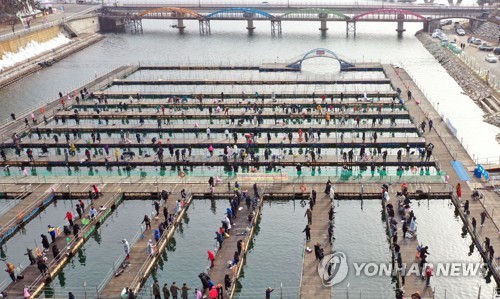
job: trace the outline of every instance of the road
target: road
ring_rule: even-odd
[[[32,21],[30,25],[32,27],[43,24],[45,22],[50,22],[55,21],[72,16],[92,7],[92,5],[84,4],[58,4],[53,6],[55,12],[47,16],[46,19],[44,17],[38,18]],[[11,26],[2,24],[0,27],[0,39],[5,35],[12,33]],[[18,33],[23,32],[24,28],[23,24],[19,23],[15,26],[15,32]],[[61,7],[64,7],[64,13],[61,9]]]
[[[461,42],[466,44],[464,51],[467,56],[474,58],[477,64],[483,69],[489,70],[491,75],[493,75],[500,80],[500,63],[490,63],[485,60],[485,55],[493,52],[480,51],[475,45],[469,45],[467,42],[467,38],[470,36],[474,36],[473,34],[466,34],[465,36],[458,36],[453,28],[453,24],[448,26],[444,26],[443,28],[450,41],[456,40],[457,45],[460,45]],[[499,47],[498,41],[481,39],[491,45]],[[470,33],[470,31],[466,30],[467,33]]]

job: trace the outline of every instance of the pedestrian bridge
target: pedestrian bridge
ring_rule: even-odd
[[[309,59],[321,57],[322,58],[330,58],[338,61],[340,65],[340,70],[344,70],[350,67],[354,67],[354,64],[346,60],[341,58],[334,52],[328,49],[324,48],[315,48],[298,57],[291,60],[287,65],[288,68],[296,69],[300,70],[303,62],[304,61]]]

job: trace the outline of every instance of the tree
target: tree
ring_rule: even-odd
[[[34,0],[0,0],[0,22],[11,26],[13,33],[15,30],[15,26],[19,20],[19,14],[28,13],[32,11],[35,4]]]
[[[0,23],[7,24],[11,26],[12,32],[15,32],[15,25],[18,23],[19,19],[17,16],[9,14],[4,14],[0,15]]]

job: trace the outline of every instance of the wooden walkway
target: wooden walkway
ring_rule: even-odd
[[[342,84],[390,84],[390,80],[386,78],[379,79],[347,79],[325,80],[318,79],[312,80],[304,80],[300,79],[296,80],[222,80],[196,80],[188,79],[184,80],[180,79],[176,80],[167,79],[161,80],[143,80],[121,79],[117,79],[113,80],[113,85],[119,86],[120,85],[303,85],[307,84],[311,85]]]
[[[379,137],[376,143],[367,139],[364,143],[359,137],[355,140],[345,138],[343,142],[337,138],[322,137],[319,141],[317,138],[308,142],[288,142],[282,138],[272,137],[269,143],[262,137],[253,143],[248,145],[253,148],[304,148],[310,146],[329,148],[359,148],[364,145],[367,148],[372,148],[379,145],[383,148],[405,148],[408,144],[410,148],[423,147],[427,144],[423,137]],[[248,144],[244,138],[239,138],[237,142],[231,139],[216,137],[210,139],[204,138],[195,139],[191,138],[182,138],[172,139],[166,143],[162,143],[165,148],[170,144],[175,147],[188,147],[190,144],[192,148],[208,148],[211,144],[215,148],[231,147],[236,144],[240,148],[244,147]],[[86,140],[80,139],[72,142],[76,148],[102,148],[105,144],[112,148],[151,148],[158,147],[158,144],[148,143],[138,143],[132,135],[129,142],[122,143],[120,138],[101,138],[101,143],[90,143]],[[44,144],[49,148],[68,148],[68,144],[61,140],[57,144],[53,139],[49,140],[44,140],[32,139],[19,143],[20,148],[41,148]],[[3,147],[15,147],[14,143],[5,143]]]
[[[341,112],[331,112],[323,110],[321,113],[316,111],[308,112],[305,110],[299,110],[295,113],[286,113],[282,111],[264,111],[261,113],[257,113],[251,110],[245,112],[243,109],[240,111],[232,109],[227,114],[223,112],[210,114],[209,111],[174,111],[167,114],[163,114],[159,112],[148,113],[148,111],[125,111],[118,113],[114,111],[101,111],[98,113],[89,110],[77,113],[80,120],[87,119],[99,119],[103,120],[108,119],[126,119],[130,120],[135,119],[171,119],[191,120],[196,119],[223,119],[227,120],[232,119],[249,119],[255,117],[262,119],[285,119],[298,120],[302,119],[306,120],[311,119],[325,119],[327,114],[339,120],[342,116],[346,119],[354,119],[358,117],[362,120],[383,119],[410,119],[410,114],[404,110],[398,110],[390,111],[384,110],[380,112],[369,111],[365,112],[359,111],[355,112],[351,111]],[[74,119],[75,115],[73,111],[68,111],[64,110],[55,115],[56,120],[61,120],[63,116],[67,119]]]
[[[326,299],[333,298],[332,287],[325,287],[318,273],[318,262],[315,257],[314,250],[314,244],[319,243],[324,250],[324,254],[327,255],[334,252],[333,251],[331,240],[328,240],[328,229],[329,223],[328,216],[328,212],[331,206],[331,201],[328,195],[324,193],[325,184],[321,184],[312,186],[307,184],[308,188],[307,191],[316,190],[317,194],[316,204],[314,205],[312,213],[311,237],[311,241],[307,242],[306,246],[312,249],[313,253],[308,253],[304,252],[303,268],[301,280],[300,298],[311,298]]]
[[[390,200],[386,204],[392,204],[395,212],[395,218],[398,223],[397,228],[398,241],[397,243],[400,247],[400,251],[402,262],[406,267],[406,272],[408,273],[413,265],[419,262],[415,256],[417,249],[420,243],[418,241],[418,229],[417,232],[417,236],[411,239],[405,238],[402,234],[401,226],[402,228],[401,220],[404,218],[398,214],[398,203],[397,198],[395,195],[397,191],[399,191],[397,184],[396,187],[391,186],[389,191],[390,195]],[[426,281],[420,276],[414,274],[416,273],[411,273],[411,275],[405,275],[405,283],[402,285],[401,271],[398,274],[398,287],[403,289],[405,294],[409,296],[418,292],[422,298],[433,298],[433,294],[432,287],[426,287]],[[387,215],[387,210],[384,205],[384,213],[385,211],[387,221],[391,221]],[[394,252],[393,253],[394,265],[397,266],[396,258]],[[391,237],[389,239],[392,249],[394,244]],[[414,216],[418,219],[419,215]],[[425,246],[429,244],[424,244]]]
[[[158,226],[161,221],[165,221],[161,211],[163,206],[167,206],[169,213],[173,214],[176,206],[176,202],[180,197],[179,193],[181,187],[168,188],[164,185],[164,189],[173,192],[167,201],[160,209],[159,220],[152,220],[151,224],[152,228],[144,230],[144,238],[140,238],[130,249],[129,266],[125,268],[124,272],[117,276],[113,276],[102,292],[101,298],[117,298],[126,286],[137,292],[147,280],[151,271],[170,239],[174,234],[177,226],[189,207],[192,199],[192,195],[189,195],[183,208],[176,214],[174,224],[165,230],[164,234],[160,240],[156,245],[155,253],[150,256],[147,248],[149,239],[154,240],[154,231]],[[187,193],[193,190],[186,190]]]
[[[196,128],[188,123],[166,124],[162,123],[160,127],[156,124],[148,123],[141,125],[137,123],[127,124],[118,124],[114,123],[108,125],[104,124],[98,125],[91,123],[86,123],[79,125],[73,123],[65,126],[53,127],[38,127],[39,131],[43,134],[60,133],[64,133],[69,132],[72,136],[72,130],[76,130],[80,133],[118,133],[121,131],[127,131],[137,133],[146,133],[153,132],[160,133],[164,132],[173,133],[185,133],[200,132],[205,133],[207,128],[210,128],[211,133],[224,133],[226,129],[232,134],[233,132],[246,133],[250,131],[262,133],[273,132],[271,133],[290,131],[296,135],[299,129],[306,130],[312,129],[316,135],[319,129],[324,135],[327,131],[331,133],[337,132],[341,133],[362,132],[366,132],[368,137],[374,132],[394,132],[415,133],[419,132],[415,125],[410,123],[400,123],[396,125],[392,125],[385,123],[381,125],[361,124],[358,126],[338,125],[333,123],[331,125],[319,124],[288,124],[284,126],[269,124],[259,125],[261,126],[246,124],[242,126],[231,124],[198,124]],[[29,129],[34,138],[38,138],[35,127]],[[41,136],[46,138],[49,136]]]
[[[209,270],[208,274],[214,283],[224,285],[224,279],[226,274],[231,277],[232,285],[230,291],[224,293],[224,298],[233,298],[237,288],[237,284],[236,281],[244,267],[246,255],[255,231],[255,227],[261,215],[260,211],[262,206],[263,201],[261,196],[259,203],[255,211],[255,216],[253,217],[250,232],[247,236],[243,234],[248,226],[249,228],[248,215],[253,212],[253,208],[247,209],[243,198],[239,206],[244,208],[242,210],[237,212],[236,218],[231,219],[232,223],[231,231],[229,232],[230,237],[224,240],[220,249],[215,252],[215,256],[214,267]],[[239,263],[233,269],[229,269],[226,262],[233,260],[235,251],[237,251],[237,243],[239,240],[243,240]],[[248,190],[253,200],[254,197],[252,185],[240,185],[240,190]],[[259,188],[260,195],[266,192],[264,187]],[[228,199],[232,199],[235,193],[232,193]]]
[[[469,173],[472,180],[468,182],[460,180],[450,162],[456,160],[462,162],[465,168],[474,167],[475,163],[455,136],[449,131],[445,122],[441,120],[439,115],[404,70],[398,69],[399,77],[393,68],[389,66],[384,66],[384,71],[393,82],[394,86],[406,90],[408,85],[412,92],[414,97],[422,102],[418,106],[413,100],[406,103],[411,114],[420,119],[425,119],[425,114],[427,114],[429,119],[434,119],[435,130],[426,133],[425,135],[427,142],[432,142],[435,146],[433,153],[437,159],[441,161],[441,167],[449,176],[450,189],[455,190],[456,183],[461,183],[462,189],[462,201],[459,202],[455,192],[453,197],[453,201],[473,238],[483,257],[487,257],[487,253],[483,246],[485,237],[489,237],[492,245],[497,252],[500,248],[499,228],[500,220],[500,213],[494,213],[495,208],[500,209],[500,197],[492,191],[480,190],[485,196],[484,200],[474,201],[471,200],[472,189],[476,186],[483,188],[484,180],[475,178]],[[500,282],[498,261],[494,260],[490,266],[498,285]],[[464,210],[461,206],[466,200],[469,200],[470,215],[465,218]],[[487,211],[487,215],[484,227],[480,227],[480,212]],[[477,222],[476,232],[475,233],[470,223],[473,216]]]
[[[324,130],[347,132],[356,131],[392,131],[401,130],[415,133],[418,129],[414,126],[428,117],[434,120],[435,131],[425,133],[424,137],[379,137],[377,143],[369,142],[369,135],[365,143],[359,138],[347,138],[342,142],[335,138],[321,137],[321,141],[297,142],[295,132],[294,139],[290,144],[287,140],[273,136],[269,144],[265,138],[259,138],[257,143],[250,146],[254,148],[306,148],[310,147],[339,148],[359,148],[363,145],[370,149],[379,145],[383,148],[404,149],[408,143],[412,149],[416,147],[423,147],[426,143],[431,142],[435,145],[433,155],[439,163],[439,168],[449,175],[450,183],[453,187],[460,181],[453,168],[449,162],[455,159],[461,161],[465,167],[473,167],[474,163],[465,150],[447,128],[445,122],[439,122],[439,116],[415,85],[407,74],[401,69],[396,72],[392,67],[385,65],[384,71],[388,78],[381,80],[374,80],[382,84],[387,84],[391,82],[394,88],[400,88],[404,95],[408,87],[412,92],[414,97],[420,100],[420,106],[413,101],[406,102],[407,111],[399,111],[389,112],[386,107],[391,104],[385,99],[378,103],[355,102],[351,98],[364,96],[360,94],[345,94],[344,96],[351,99],[341,104],[336,102],[335,109],[344,105],[348,108],[346,113],[332,112],[324,112],[320,114],[315,112],[303,115],[299,113],[289,114],[279,111],[273,112],[264,110],[263,114],[254,114],[253,111],[243,114],[241,109],[234,109],[243,105],[252,105],[251,99],[245,104],[246,99],[240,102],[233,100],[217,103],[209,103],[206,99],[203,104],[198,104],[193,100],[188,104],[176,104],[162,103],[158,100],[137,102],[132,103],[129,107],[151,109],[161,104],[170,107],[183,109],[188,108],[196,109],[202,107],[226,106],[232,105],[228,116],[221,113],[209,115],[208,111],[196,112],[169,111],[166,115],[149,111],[125,111],[121,112],[109,111],[103,111],[98,114],[92,111],[94,107],[117,107],[117,100],[112,100],[107,104],[99,104],[95,105],[89,101],[81,102],[76,108],[85,108],[89,111],[79,111],[79,119],[87,119],[95,122],[106,118],[112,120],[129,119],[135,122],[142,117],[148,120],[167,119],[183,119],[190,118],[183,124],[177,124],[163,127],[162,131],[171,132],[188,132],[185,127],[189,126],[189,130],[202,132],[199,139],[171,137],[170,142],[162,145],[167,148],[170,143],[176,148],[190,146],[197,149],[205,149],[210,145],[216,146],[217,150],[225,146],[231,146],[235,143],[230,139],[220,138],[224,135],[216,134],[226,129],[233,131],[248,132],[269,130],[282,131],[297,131],[299,127],[307,130],[311,125],[316,130],[320,127]],[[147,279],[150,271],[156,261],[157,255],[149,258],[146,250],[147,240],[151,238],[152,230],[145,231],[145,237],[132,246],[131,259],[131,265],[119,276],[113,277],[105,289],[102,297],[111,298],[116,298],[123,288],[128,286],[138,290]],[[483,255],[487,254],[482,247],[484,237],[489,236],[495,249],[500,248],[500,241],[498,237],[500,221],[500,215],[494,213],[494,208],[500,209],[500,202],[497,195],[491,192],[483,191],[486,196],[484,200],[470,203],[471,215],[466,218],[455,195],[454,202],[459,208],[461,217],[468,225],[470,217],[475,217],[478,223],[475,234],[469,224],[468,229],[473,232],[473,236]],[[40,129],[45,133],[52,129],[52,133],[59,133],[70,132],[74,129],[81,129],[81,132],[112,132],[117,133],[121,130],[135,132],[161,131],[155,125],[150,123],[140,126],[133,124],[110,126],[100,125],[95,129],[85,121],[83,126],[75,126],[73,120],[68,120],[74,118],[72,109],[68,111],[55,111],[59,105],[58,99],[45,109],[48,116],[60,119],[64,116],[68,122],[63,126],[39,125]],[[323,192],[324,182],[316,184],[306,184],[309,190],[314,187],[318,193],[317,203],[313,211],[312,240],[307,245],[312,248],[316,241],[325,246],[325,253],[333,252],[330,243],[326,240],[328,223],[327,216],[330,200]],[[324,288],[318,275],[314,254],[305,254],[301,293],[302,298],[331,298],[331,288]],[[267,124],[261,127],[240,127],[233,125],[222,126],[219,124],[209,126],[213,134],[211,139],[206,138],[206,129],[209,125],[203,124],[195,128],[193,124],[199,119],[221,120],[236,119],[250,119],[255,116],[263,119],[284,118],[290,118],[297,122],[305,120],[303,124],[291,124],[287,126],[273,128],[272,124]],[[146,183],[140,179],[135,180],[130,179],[129,183],[113,184],[107,185],[104,197],[98,200],[111,200],[110,196],[115,192],[130,196],[141,196],[140,192],[144,192],[144,196],[156,196],[159,189],[167,189],[172,185],[167,185],[166,181],[179,181],[179,178],[165,178],[158,186]],[[414,124],[398,124],[398,128],[390,127],[385,123],[381,126],[377,125],[371,129],[370,124],[361,124],[359,128],[354,128],[350,125],[342,126],[332,125],[328,127],[308,124],[307,119],[323,120],[328,113],[336,117],[342,116],[352,118],[359,117],[364,120],[376,119],[393,117],[399,120],[411,120]],[[112,157],[114,148],[128,149],[133,148],[152,148],[158,145],[150,143],[135,143],[135,136],[131,136],[132,143],[122,143],[119,138],[114,138],[107,136],[101,140],[101,143],[87,143],[85,134],[83,138],[69,141],[75,143],[76,147],[81,148],[91,147],[97,149],[106,145],[110,146]],[[221,283],[227,271],[225,263],[218,263],[217,261],[226,261],[232,259],[238,238],[229,238],[224,244],[216,259],[216,266],[210,273],[214,282]],[[423,280],[414,275],[406,276],[405,290],[407,295],[417,291],[425,298],[431,297],[430,288],[425,288]],[[57,144],[51,139],[38,141],[35,134],[30,141],[26,136],[21,144],[21,148],[41,148],[45,142],[49,148],[64,148],[68,146],[64,141],[63,135]],[[417,240],[405,240],[399,235],[399,242],[404,263],[411,264],[414,260]],[[25,132],[29,130],[33,133],[35,128],[24,127],[23,117],[18,117],[18,121],[10,123],[0,130],[1,135],[10,136],[12,132]],[[47,195],[51,185],[43,184],[36,187],[30,195],[20,202],[20,204],[12,209],[23,209],[22,203],[26,200],[25,211],[30,202],[39,204],[36,197],[32,200],[33,195]],[[38,292],[43,285],[43,281],[35,281],[39,275],[35,265],[25,269],[26,273],[25,282],[33,281],[32,289],[34,293]],[[36,162],[31,164],[21,158],[18,162],[9,161],[0,165],[20,163],[24,165],[35,166],[46,166],[48,160],[55,162],[63,162],[63,156],[44,158],[35,157]],[[336,190],[339,195],[344,190],[346,198],[355,196],[361,185],[349,184],[336,184]],[[463,200],[470,198],[471,189],[476,186],[483,187],[482,181],[474,178],[468,183],[462,182]],[[450,187],[446,185],[432,185],[432,191],[428,196],[444,197],[449,193]],[[279,107],[287,104],[285,102],[296,103],[291,99],[282,100],[281,97],[290,96],[283,94],[276,103],[269,101],[270,95],[265,95],[264,108]],[[221,163],[218,157],[203,160],[203,156],[195,155],[186,165],[196,165],[196,163]],[[381,113],[375,111],[361,112],[355,112],[351,108],[356,105],[361,106],[365,105],[369,108],[375,108],[377,104],[384,107]],[[295,193],[296,186],[292,187],[288,184],[276,184],[269,190]],[[128,93],[96,92],[96,94],[105,94],[111,98],[126,98],[131,94],[134,98],[137,93]],[[286,160],[292,164],[286,166],[291,166],[295,163],[307,164],[307,160],[302,156],[287,156]],[[244,208],[236,220],[235,226],[241,229],[246,226],[244,214],[249,212]],[[333,163],[344,164],[339,156],[324,155],[322,163]],[[172,227],[166,234],[165,238],[160,241],[159,248],[161,253],[176,228]],[[157,81],[121,80],[113,80],[117,84],[136,84],[145,82],[156,85]],[[364,190],[371,196],[377,193],[368,190],[375,190],[380,187],[378,182],[374,184],[364,183]],[[70,186],[72,193],[85,192],[89,185],[75,184]],[[164,93],[149,92],[141,94],[141,97],[164,98],[170,96]],[[67,259],[66,255],[59,263],[54,263],[51,268],[51,275],[55,275]],[[479,214],[486,208],[488,215],[484,227],[479,227]],[[123,67],[116,71],[115,77],[131,72],[138,67]],[[63,181],[76,182],[75,178],[62,178],[60,183],[53,186],[60,191],[65,188]],[[19,296],[21,285],[13,284],[9,293],[14,297]],[[409,184],[411,190],[416,197],[416,189],[427,190],[428,184],[421,185]],[[403,158],[403,165],[418,165],[418,157],[414,156],[409,161]],[[173,81],[164,80],[161,84],[184,84],[189,81],[178,80]],[[169,211],[173,209],[176,196],[171,196],[167,204]],[[241,81],[242,84],[270,84],[265,81]],[[491,265],[498,283],[497,263],[495,259]],[[387,98],[395,96],[395,92],[381,93],[380,96]],[[237,143],[240,148],[248,146],[243,137]],[[168,161],[165,165],[174,163],[166,150],[164,155]],[[314,103],[304,100],[297,100],[297,102],[314,107]],[[153,163],[153,157],[141,158],[143,163]],[[103,86],[111,82],[108,78],[103,78],[99,84]],[[389,163],[398,163],[392,154],[388,159]],[[4,147],[13,147],[8,136]],[[98,155],[95,159],[97,163],[103,163],[103,157]],[[195,185],[191,188],[195,190],[207,182],[203,180],[199,185]],[[207,81],[212,84],[219,83],[224,85],[226,81]],[[9,222],[0,217],[0,224],[3,228],[4,224]],[[84,240],[76,243],[72,250],[83,244]],[[395,200],[393,193],[397,190],[391,189],[391,202]],[[378,97],[380,94],[369,93],[367,97]],[[61,237],[57,242],[62,242],[60,248],[64,248],[64,241]],[[329,105],[329,94],[323,105]],[[74,158],[70,158],[71,163],[80,163]],[[94,228],[89,226],[85,232],[85,235]],[[379,163],[381,157],[377,157],[374,163]],[[13,215],[18,210],[12,210],[9,214]],[[333,94],[337,102],[339,94]],[[256,106],[260,108],[259,101],[255,101]],[[73,105],[74,101],[69,101],[67,105]],[[189,205],[180,213],[184,214]],[[221,95],[211,95],[216,99]],[[12,156],[9,152],[9,159],[14,160]],[[243,98],[253,98],[253,95],[247,96]],[[41,118],[38,110],[36,117]],[[303,194],[297,194],[301,197],[308,196]],[[235,99],[242,95],[233,95]],[[177,216],[176,221],[178,221],[182,215]],[[199,178],[188,178],[194,181]],[[279,84],[286,84],[282,80]],[[223,197],[224,193],[217,195]],[[437,161],[433,160],[430,165]],[[365,82],[374,81],[370,79]],[[368,161],[368,168],[371,161]],[[352,165],[359,165],[358,162]],[[307,95],[308,99],[312,95]],[[153,225],[158,224],[153,221]],[[132,160],[131,164],[136,163]]]
[[[125,110],[154,109],[164,107],[166,110],[171,109],[186,109],[201,108],[206,109],[219,107],[224,110],[225,108],[236,109],[241,109],[245,107],[264,109],[271,108],[282,109],[294,107],[302,107],[315,109],[319,104],[323,109],[330,108],[335,110],[343,108],[351,110],[364,108],[372,110],[376,110],[381,106],[383,110],[391,109],[392,99],[374,97],[377,99],[373,102],[364,100],[358,101],[351,99],[346,99],[341,102],[337,99],[333,102],[329,99],[322,100],[287,99],[272,100],[272,99],[245,101],[241,99],[226,99],[219,101],[211,101],[206,99],[201,102],[193,98],[187,102],[182,101],[178,102],[151,99],[139,101],[133,98],[132,102],[119,99],[106,99],[106,102],[91,101],[91,100],[82,101],[78,104],[72,106],[79,110],[93,110],[95,107],[101,110],[110,109],[118,109],[126,107],[128,108]],[[394,101],[394,109],[401,110],[404,106]]]
[[[352,98],[356,99],[364,97],[364,92],[352,92],[344,91],[340,92],[319,93],[313,98],[312,92],[306,94],[298,92],[274,94],[277,101],[287,98],[292,98],[296,99],[303,98],[308,98],[321,100],[322,94],[329,100],[332,96],[335,100],[339,100],[342,96],[344,100]],[[174,97],[183,98],[183,96],[196,98],[199,94],[185,93],[174,94],[165,92],[145,91],[140,93],[141,98],[147,98],[149,99]],[[104,91],[96,91],[93,93],[97,96],[105,96],[110,99],[128,99],[131,97],[136,100],[137,92],[126,92]],[[392,98],[393,96],[397,96],[397,92],[393,90],[394,91],[374,92],[367,92],[367,97],[370,98]],[[238,94],[225,93],[224,95],[225,99],[240,99],[244,101],[255,99],[254,94],[246,94],[236,93]],[[202,95],[204,99],[221,99],[221,93],[212,94],[210,93],[203,93]],[[260,93],[258,97],[268,99],[272,98],[272,93]]]
[[[2,244],[15,234],[22,226],[28,222],[48,205],[52,201],[53,197],[50,186],[44,185],[39,185],[28,191],[26,191],[27,196],[23,198],[20,202],[13,207],[0,218],[0,244]]]
[[[38,122],[42,122],[44,114],[50,120],[58,111],[61,105],[61,98],[57,98],[31,112],[21,115],[16,115],[16,121],[12,120],[0,127],[0,135],[9,136],[14,132],[19,132],[23,131],[25,127],[24,121],[25,117],[31,121],[30,114],[33,112]],[[122,77],[132,73],[139,67],[122,66],[92,81],[86,85],[81,87],[81,89],[86,88],[100,89],[108,84],[114,78]],[[64,95],[65,105],[69,106],[76,102],[74,100],[73,93]]]
[[[97,226],[101,225],[107,217],[121,202],[121,195],[113,193],[103,193],[98,199],[94,200],[94,204],[98,210],[97,218],[88,225],[82,225],[81,220],[75,218],[74,222],[80,226],[81,230],[77,238],[70,234],[71,241],[67,244],[65,235],[57,237],[55,243],[50,245],[56,244],[60,251],[60,255],[59,259],[55,259],[50,249],[47,255],[47,263],[50,275],[45,277],[41,276],[36,264],[26,266],[20,274],[24,275],[24,279],[15,283],[11,283],[6,290],[11,297],[15,298],[19,298],[23,297],[23,288],[28,285],[33,298],[42,291],[46,282],[50,279],[54,279],[64,266],[76,253],[90,236]],[[85,215],[88,215],[90,205],[85,208]],[[105,209],[101,211],[97,208],[102,205]],[[50,241],[50,235],[46,233],[46,234]]]
[[[355,167],[365,167],[368,172],[373,166],[373,171],[376,171],[378,167],[388,167],[390,166],[408,168],[415,167],[419,168],[424,167],[436,167],[436,162],[433,157],[428,163],[424,161],[417,155],[403,157],[399,162],[396,155],[388,155],[385,163],[381,155],[368,156],[367,160],[361,160],[358,152],[352,162],[344,162],[342,158],[337,155],[332,154],[324,155],[320,157],[316,154],[316,161],[312,161],[310,155],[300,154],[289,155],[283,152],[274,154],[279,158],[273,159],[272,155],[266,160],[264,154],[256,154],[254,161],[247,157],[243,162],[240,157],[236,158],[233,156],[228,157],[228,161],[224,161],[221,153],[217,153],[212,157],[205,155],[199,155],[186,156],[186,161],[181,158],[178,162],[175,157],[167,155],[161,163],[153,152],[151,157],[138,156],[131,160],[123,161],[116,161],[114,158],[107,162],[105,153],[93,156],[90,162],[85,161],[86,157],[81,153],[72,158],[71,155],[66,163],[64,156],[51,155],[42,157],[36,157],[34,162],[30,162],[28,158],[18,159],[13,155],[9,155],[6,162],[0,161],[0,165],[8,165],[11,167],[16,167],[73,166],[139,166],[143,165],[156,166],[202,166],[251,167],[295,167],[299,164],[304,167],[317,166],[329,166],[350,168]]]

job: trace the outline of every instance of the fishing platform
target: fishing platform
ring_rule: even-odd
[[[484,190],[487,201],[471,201],[471,214],[478,218],[483,209],[488,212],[485,228],[478,232],[473,229],[452,186],[462,181],[463,197],[469,197],[473,189],[485,185],[484,179],[472,177],[465,183],[451,163],[459,160],[466,169],[475,163],[413,81],[403,69],[381,64],[357,65],[341,69],[352,76],[336,78],[277,77],[272,73],[280,68],[273,66],[250,66],[132,66],[121,67],[36,109],[31,113],[3,123],[0,132],[5,159],[0,160],[0,198],[14,202],[7,212],[0,216],[0,241],[5,242],[36,215],[53,201],[86,198],[92,185],[98,184],[103,194],[95,202],[103,207],[95,221],[82,223],[80,236],[57,237],[56,243],[61,250],[60,259],[49,259],[49,276],[41,276],[35,264],[23,268],[24,281],[10,284],[6,289],[10,296],[21,296],[25,287],[36,297],[83,245],[93,231],[125,200],[159,200],[169,210],[176,210],[176,200],[183,200],[182,209],[176,212],[174,221],[157,243],[155,253],[149,254],[147,248],[153,230],[143,230],[144,237],[132,240],[129,259],[122,254],[115,264],[119,268],[112,270],[95,290],[95,298],[116,298],[126,286],[141,294],[148,293],[147,282],[161,255],[175,234],[176,226],[197,199],[226,201],[234,197],[235,191],[224,186],[239,181],[244,191],[258,185],[259,200],[252,223],[247,223],[248,210],[244,208],[234,222],[237,231],[244,231],[248,225],[250,233],[229,238],[217,252],[215,267],[206,271],[216,284],[222,283],[226,274],[231,275],[231,287],[224,298],[237,298],[241,288],[239,283],[258,223],[264,215],[265,201],[308,200],[313,189],[319,194],[313,216],[310,245],[320,243],[327,254],[335,252],[335,243],[326,237],[329,221],[326,211],[332,206],[329,196],[322,193],[328,180],[335,186],[335,200],[378,200],[385,211],[380,185],[389,184],[391,194],[396,193],[400,184],[407,183],[410,200],[451,200],[463,221],[496,282],[500,282],[496,260],[489,260],[481,239],[488,235],[496,249],[500,247],[498,236],[499,216],[493,213],[495,207],[500,208],[497,193]],[[333,298],[335,287],[326,287],[317,272],[317,263],[313,254],[303,253],[299,298]],[[259,72],[259,79],[189,79],[173,72],[194,71],[209,72]],[[432,298],[432,287],[425,287],[419,277],[408,277],[403,288],[401,274],[395,274],[395,289],[410,294],[419,292],[423,298]],[[418,239],[400,242],[404,262],[412,263]],[[225,262],[231,260],[238,240],[244,240],[241,260],[230,272]],[[422,131],[421,123],[434,120],[434,130]],[[216,190],[210,190],[207,183],[209,177],[217,177]],[[168,190],[173,194],[165,203],[160,190]],[[404,94],[411,89],[415,100],[407,100]],[[187,190],[187,198],[178,196],[181,189]],[[429,144],[433,145],[431,155],[425,156]],[[393,258],[391,245],[388,241],[387,250]],[[159,72],[157,79],[151,79],[152,72]],[[206,270],[197,268],[193,275]]]

